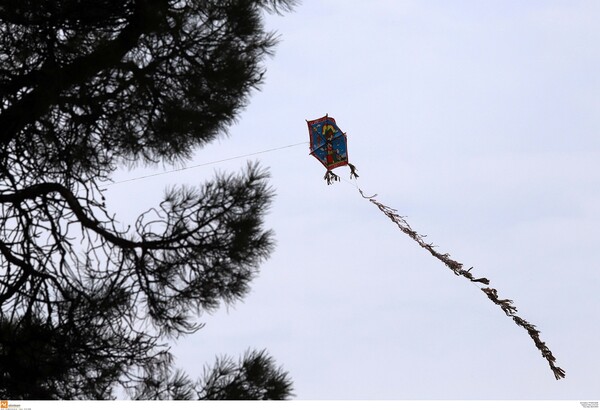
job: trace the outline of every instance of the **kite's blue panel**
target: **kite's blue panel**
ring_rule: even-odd
[[[310,137],[310,154],[316,158],[329,170],[348,164],[347,141],[346,136],[336,124],[332,117],[325,116],[311,121],[307,121]]]

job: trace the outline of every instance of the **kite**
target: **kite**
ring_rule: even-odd
[[[565,377],[565,371],[556,365],[556,359],[550,350],[540,338],[540,331],[536,327],[519,316],[512,300],[499,298],[497,290],[489,286],[490,282],[487,278],[475,278],[470,271],[474,268],[464,269],[463,264],[451,258],[448,253],[441,253],[436,250],[434,245],[425,241],[425,236],[418,233],[409,225],[405,218],[399,215],[396,210],[385,205],[375,199],[376,195],[370,196],[365,195],[361,189],[356,186],[361,196],[371,202],[403,232],[434,257],[446,265],[455,275],[463,277],[474,283],[486,285],[479,289],[509,317],[519,326],[526,330],[536,347],[547,361],[557,381]],[[341,178],[333,173],[332,169],[346,165],[350,166],[351,176],[357,178],[356,169],[348,160],[347,135],[340,130],[333,118],[326,116],[307,122],[310,138],[310,153],[326,167],[327,171],[324,178],[329,185]]]
[[[329,185],[341,179],[330,170],[341,166],[348,165],[351,171],[350,178],[354,177],[358,178],[355,167],[348,162],[347,139],[346,134],[342,132],[336,123],[334,118],[330,117],[327,114],[323,117],[313,120],[307,122],[310,138],[310,155],[312,155],[327,168],[324,178]]]

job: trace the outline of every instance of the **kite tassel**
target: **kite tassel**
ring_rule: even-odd
[[[325,173],[324,179],[326,180],[328,185],[330,185],[337,181],[340,181],[340,177],[331,171],[332,170],[327,170],[326,175]]]
[[[347,165],[349,166],[350,170],[350,179],[351,179],[354,177],[356,179],[360,176],[357,174],[357,170],[356,168],[353,164],[349,163]]]

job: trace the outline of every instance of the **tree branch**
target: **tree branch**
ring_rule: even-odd
[[[76,196],[67,188],[61,184],[57,183],[40,183],[25,188],[12,194],[0,195],[0,203],[12,203],[16,204],[24,201],[49,194],[53,192],[59,193],[65,200],[83,227],[91,230],[98,234],[106,240],[122,248],[128,249],[139,248],[148,249],[161,248],[173,242],[174,239],[164,240],[136,242],[123,238],[112,233],[101,227],[99,221],[91,218],[87,215]]]
[[[115,67],[123,58],[137,43],[141,35],[155,29],[157,22],[155,17],[150,25],[146,17],[157,13],[146,11],[152,8],[162,8],[163,0],[154,0],[143,2],[136,2],[136,9],[128,24],[115,39],[99,46],[94,52],[76,59],[69,64],[59,69],[53,64],[44,64],[41,69],[23,76],[20,81],[12,80],[11,84],[14,92],[25,87],[34,87],[34,90],[27,94],[22,99],[5,110],[0,115],[0,146],[6,146],[27,124],[31,124],[48,112],[51,106],[57,104],[62,96],[61,91],[65,91],[107,68]]]

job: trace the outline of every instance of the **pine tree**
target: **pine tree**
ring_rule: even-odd
[[[285,398],[291,395],[291,381],[264,351],[249,352],[239,367],[228,366],[230,378],[218,378],[219,392],[207,381],[195,383],[175,369],[165,340],[199,330],[198,314],[243,298],[261,262],[273,251],[272,233],[262,225],[273,196],[267,173],[255,164],[236,175],[220,175],[200,186],[171,188],[162,202],[126,228],[110,214],[101,187],[120,165],[181,161],[225,131],[248,102],[249,94],[262,83],[264,58],[272,52],[277,38],[264,28],[264,12],[290,11],[294,0],[4,0],[0,6],[0,309],[0,395],[13,399],[78,398],[104,399],[114,397],[117,388],[123,388],[133,397],[172,398],[227,398],[226,390],[234,392],[234,398]],[[248,361],[265,374],[240,384]],[[176,386],[182,386],[196,394],[183,394]]]

